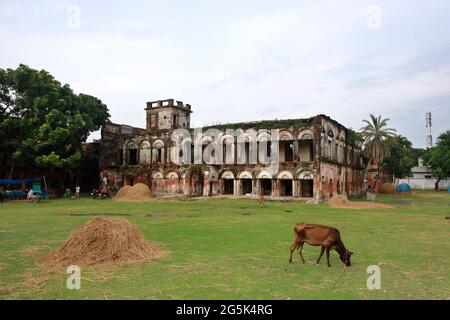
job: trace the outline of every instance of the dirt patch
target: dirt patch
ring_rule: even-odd
[[[107,219],[100,217],[96,217],[72,232],[68,240],[60,247],[43,256],[42,261],[49,264],[56,265],[63,265],[67,266],[72,264],[80,266],[106,264],[118,265],[139,262],[161,257],[166,253],[153,245],[147,240],[144,237],[138,226],[124,219],[119,218],[115,219]]]
[[[328,203],[331,207],[338,208],[364,209],[390,209],[395,208],[391,205],[371,202],[365,202],[359,201],[353,202],[349,201],[347,197],[343,195],[334,195],[328,202]]]
[[[378,191],[383,194],[395,194],[396,191],[394,185],[393,185],[389,183],[385,183],[380,187]]]
[[[148,186],[142,183],[138,183],[133,186],[126,185],[119,190],[114,199],[120,201],[143,201],[150,200],[154,198],[153,194]]]

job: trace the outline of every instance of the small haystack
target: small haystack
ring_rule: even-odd
[[[119,265],[137,262],[141,262],[162,256],[164,252],[155,247],[147,240],[144,237],[138,226],[124,219],[108,219],[97,217],[82,225],[70,234],[69,239],[65,241],[63,245],[47,254],[43,258],[43,262],[55,265],[62,265],[67,266],[72,264],[80,266],[90,265],[107,264]]]
[[[390,183],[385,183],[380,187],[378,191],[383,194],[394,194],[396,190],[395,189],[394,185],[393,185]]]
[[[152,199],[154,196],[148,186],[142,183],[138,183],[133,186],[132,187],[128,185],[125,186],[120,189],[115,197],[115,200],[124,201],[143,201]]]
[[[348,198],[344,195],[334,195],[328,202],[330,205],[339,206],[347,205],[349,202]]]

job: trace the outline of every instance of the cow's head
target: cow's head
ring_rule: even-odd
[[[351,262],[350,260],[353,253],[354,252],[351,252],[346,249],[340,253],[340,258],[343,263],[348,267],[351,266]]]

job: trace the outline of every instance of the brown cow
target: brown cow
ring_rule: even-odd
[[[261,195],[259,198],[259,203],[261,208],[264,207],[265,207],[265,205],[266,199],[264,195]]]
[[[312,246],[321,246],[321,252],[319,257],[316,262],[318,265],[326,249],[327,261],[328,267],[332,267],[329,260],[329,253],[331,249],[335,249],[339,253],[341,261],[347,266],[351,266],[350,258],[353,253],[346,249],[341,239],[340,233],[337,229],[330,227],[321,225],[313,224],[297,223],[294,227],[295,236],[294,243],[291,245],[289,263],[292,263],[292,255],[296,248],[304,264],[305,260],[302,254],[303,246],[305,242]]]

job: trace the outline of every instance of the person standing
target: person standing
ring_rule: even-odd
[[[33,199],[33,191],[34,190],[30,189],[27,194],[27,200],[30,201]]]
[[[103,178],[103,185],[102,190],[103,192],[107,192],[108,190],[108,179],[105,175]]]
[[[75,198],[78,199],[80,194],[80,186],[77,185],[75,189]]]

